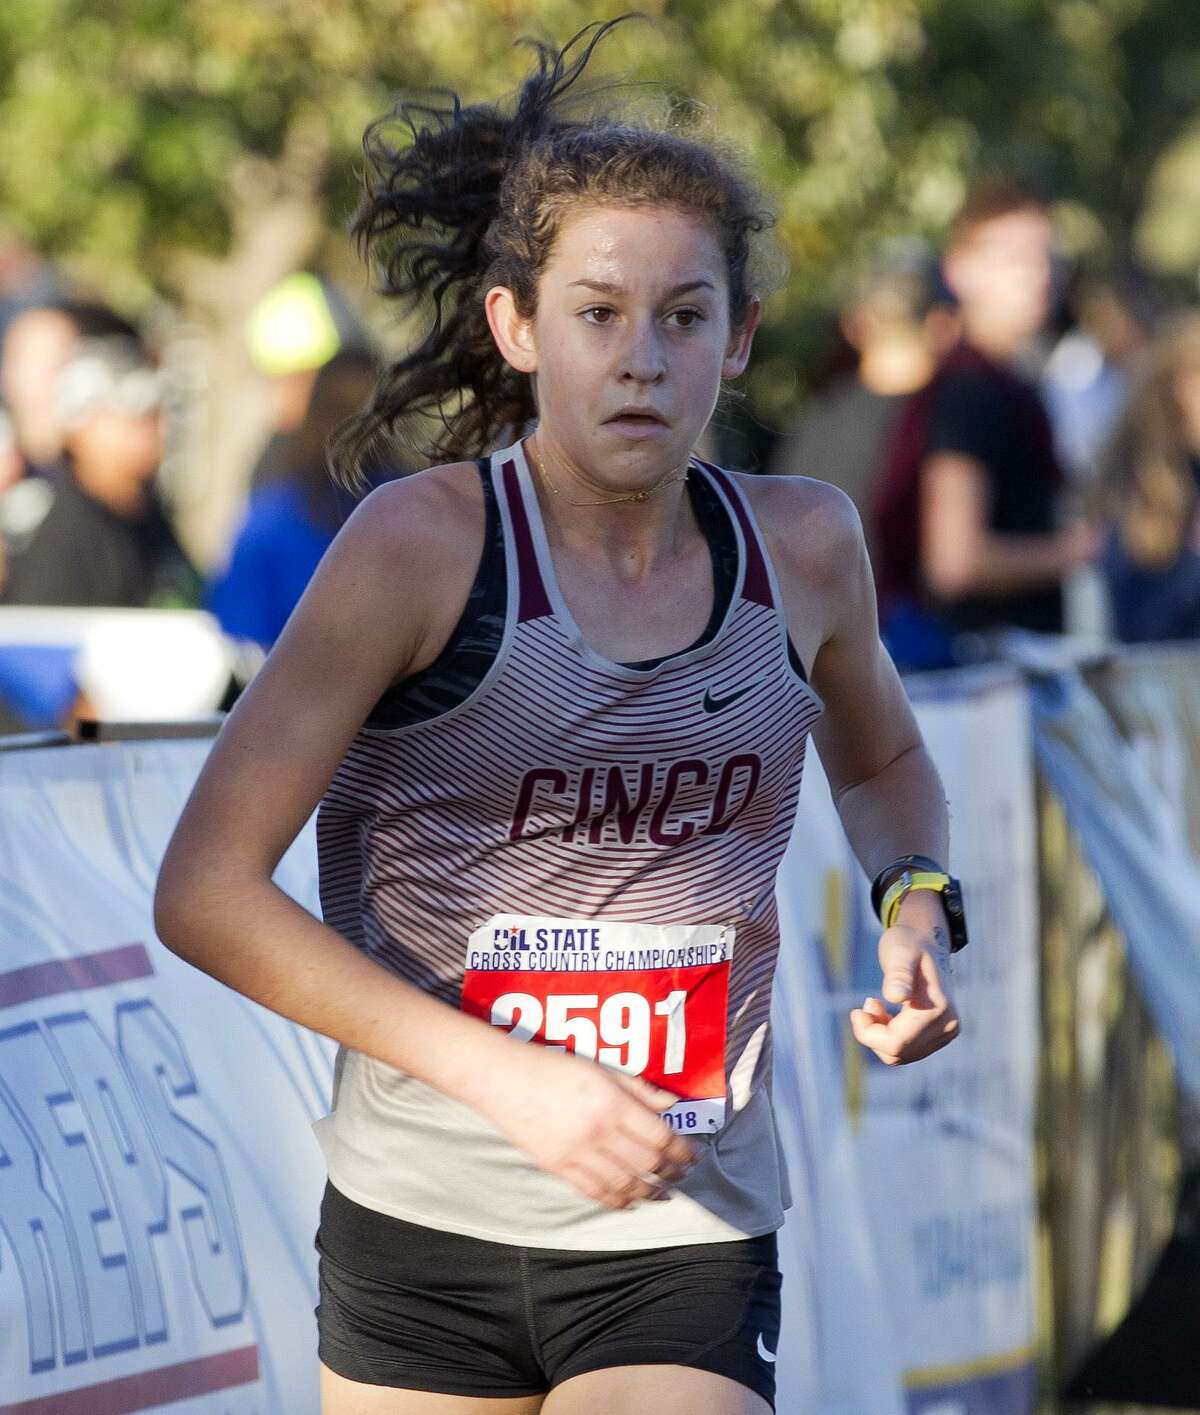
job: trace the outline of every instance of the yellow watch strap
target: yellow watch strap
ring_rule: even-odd
[[[904,896],[915,890],[931,890],[935,892],[942,893],[950,883],[950,876],[943,872],[905,871],[885,893],[881,907],[882,920],[885,928],[892,927]]]

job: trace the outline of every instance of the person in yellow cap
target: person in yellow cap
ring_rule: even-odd
[[[318,371],[340,352],[370,353],[370,340],[359,319],[332,283],[310,272],[294,272],[274,286],[254,304],[246,325],[247,347],[254,367],[270,381],[271,433],[251,473],[251,484],[254,488],[277,480],[287,471],[286,438],[302,425],[309,407]]]

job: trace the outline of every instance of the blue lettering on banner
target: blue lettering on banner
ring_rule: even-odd
[[[1031,1221],[1027,1204],[985,1207],[936,1215],[913,1226],[913,1250],[919,1264],[918,1278],[922,1294],[932,1300],[944,1299],[956,1289],[976,1290],[995,1285],[1008,1286],[1026,1281],[1029,1269]]]
[[[139,999],[116,1007],[116,1050],[87,1011],[72,1011],[0,1030],[0,1261],[14,1260],[25,1295],[31,1374],[168,1339],[167,1318],[155,1242],[175,1220],[185,1241],[194,1289],[214,1328],[241,1321],[247,1304],[247,1274],[228,1181],[215,1144],[182,1115],[176,1103],[199,1092],[179,1037],[153,1002]],[[188,1196],[173,1214],[164,1162],[186,1182]]]
[[[65,1192],[57,1177],[52,1158],[37,1145],[25,1112],[39,1110],[37,1105],[18,1106],[4,1078],[20,1078],[31,1086],[37,1077],[13,1065],[19,1050],[28,1054],[28,1047],[40,1040],[34,1023],[0,1032],[0,1191],[5,1197],[0,1206],[0,1230],[7,1243],[0,1247],[0,1265],[11,1251],[20,1273],[26,1302],[31,1368],[34,1373],[55,1367],[55,1331],[61,1332],[62,1363],[73,1364],[88,1358],[88,1336],[75,1233],[64,1211]],[[62,1094],[64,1081],[49,1091],[48,1098]]]
[[[60,1287],[73,1281],[82,1288],[91,1354],[102,1356],[137,1346],[138,1332],[132,1287],[124,1251],[115,1233],[112,1190],[105,1181],[79,1096],[49,1045],[45,1032],[32,1022],[0,1034],[1,1068],[7,1087],[16,1087],[19,1122],[33,1136],[43,1188],[60,1196],[70,1227],[73,1272],[56,1274]],[[6,1216],[19,1214],[19,1194],[2,1205]]]
[[[101,1160],[108,1187],[117,1199],[116,1213],[123,1249],[131,1265],[132,1287],[140,1309],[140,1330],[145,1344],[161,1343],[167,1335],[162,1289],[150,1239],[167,1231],[167,1183],[156,1155],[152,1133],[123,1065],[88,1014],[80,1012],[47,1019],[47,1034],[65,1073],[70,1075]],[[124,1256],[114,1255],[113,1261],[125,1264]]]
[[[177,1034],[160,1010],[148,1000],[121,1003],[116,1010],[118,1047],[144,1103],[166,1162],[197,1189],[201,1200],[179,1210],[195,1283],[214,1327],[241,1321],[247,1297],[247,1275],[234,1213],[230,1187],[215,1144],[180,1114],[170,1102],[197,1094],[195,1079]]]

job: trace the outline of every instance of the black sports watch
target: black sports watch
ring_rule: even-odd
[[[889,864],[876,875],[871,887],[871,905],[886,929],[893,923],[903,898],[915,889],[931,890],[941,895],[949,931],[951,953],[960,951],[969,942],[960,881],[946,872],[938,862],[928,857],[909,854]]]

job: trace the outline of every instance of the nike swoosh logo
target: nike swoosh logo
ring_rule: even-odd
[[[776,1354],[769,1351],[765,1346],[762,1334],[759,1333],[757,1339],[757,1354],[764,1360],[770,1363],[775,1363],[776,1359]]]
[[[713,713],[720,712],[744,696],[758,686],[761,680],[756,681],[721,697],[714,697],[710,688],[706,689],[702,704],[704,712]]]

